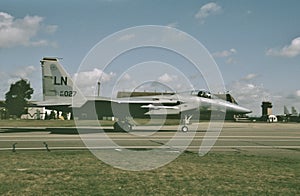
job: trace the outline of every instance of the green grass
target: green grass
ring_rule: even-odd
[[[179,158],[167,165],[158,169],[150,171],[132,172],[117,169],[105,164],[97,159],[87,151],[53,151],[49,152],[41,151],[21,151],[14,153],[6,151],[7,152],[0,152],[0,195],[118,195],[250,195],[300,195],[299,163],[299,159],[287,158],[269,157],[232,153],[211,153],[203,157],[193,153],[184,153]]]

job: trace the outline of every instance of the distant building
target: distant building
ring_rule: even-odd
[[[278,120],[277,116],[273,115],[269,115],[267,121],[268,122],[273,123],[274,122],[278,122]]]
[[[21,119],[29,119],[44,120],[45,116],[45,115],[47,111],[44,107],[37,107],[32,106],[28,107],[27,108],[27,113],[21,115]],[[4,100],[0,100],[0,120],[9,118],[5,105],[5,101]],[[31,105],[32,105],[30,101],[29,103]]]
[[[267,116],[272,114],[272,107],[273,107],[271,102],[262,102],[262,106],[261,104],[262,110],[262,116]]]
[[[272,113],[272,107],[273,107],[271,102],[262,102],[262,106],[261,104],[262,110],[262,116],[265,116],[273,114]]]
[[[262,121],[273,122],[300,122],[300,115],[297,111],[295,107],[292,106],[291,109],[292,112],[291,113],[285,105],[283,108],[283,114],[275,115],[272,114],[272,103],[270,102],[262,102],[262,115],[260,119],[258,119]]]
[[[261,120],[266,121],[267,121],[269,116],[272,115],[272,107],[273,107],[271,102],[265,101],[263,101],[261,106],[262,108],[262,115]]]
[[[21,117],[21,119],[26,119],[39,120],[43,120],[45,117],[45,108],[43,107],[28,107],[27,110],[27,114],[23,114]]]

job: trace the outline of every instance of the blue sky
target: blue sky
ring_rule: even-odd
[[[268,0],[208,1],[192,0],[188,1],[170,0],[159,1],[129,0],[54,1],[27,1],[9,0],[0,2],[0,77],[2,78],[0,86],[0,99],[4,99],[4,95],[8,90],[9,85],[21,77],[29,79],[35,90],[34,99],[42,99],[41,92],[41,76],[39,60],[45,56],[54,56],[64,58],[60,61],[73,76],[77,71],[82,60],[92,47],[105,37],[126,28],[142,25],[165,25],[174,27],[191,35],[201,42],[213,56],[218,65],[223,77],[226,87],[241,105],[248,107],[254,111],[253,115],[260,115],[260,105],[263,100],[273,101],[274,113],[283,113],[283,105],[294,106],[300,111],[300,29],[299,25],[300,11],[300,1],[296,0]],[[90,76],[83,89],[93,85],[102,72],[96,68],[92,68],[84,73],[76,73]],[[159,78],[163,81],[171,83],[176,79],[176,75],[169,73],[162,73]],[[105,75],[107,81],[114,77],[115,73],[111,71]],[[133,79],[127,76],[131,83],[134,84]]]

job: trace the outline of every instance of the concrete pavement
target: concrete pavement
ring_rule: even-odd
[[[100,132],[94,127],[84,127],[91,131],[86,134],[52,134],[50,131],[56,128],[47,129],[42,127],[26,127],[22,131],[12,128],[2,128],[0,131],[0,151],[8,150],[12,150],[12,145],[16,143],[16,151],[29,150],[46,150],[44,142],[46,142],[50,150],[70,150],[87,149],[82,140],[95,143],[94,148],[103,149],[114,149],[119,150],[123,148],[132,149],[144,149],[163,148],[171,150],[181,149],[181,146],[171,146],[167,144],[172,139],[176,144],[180,144],[187,140],[192,140],[187,149],[189,151],[198,152],[203,140],[207,141],[216,139],[214,137],[209,137],[205,136],[208,122],[198,124],[197,131],[193,133],[176,135],[176,130],[178,130],[178,126],[163,126],[159,132],[155,131],[158,127],[152,126],[135,127],[131,133],[123,133],[111,132],[112,128],[106,127],[104,132]],[[300,124],[266,123],[237,123],[225,122],[217,140],[211,151],[225,152],[230,151],[241,153],[258,154],[266,154],[276,156],[292,156],[300,159]],[[119,149],[114,146],[106,145],[108,138],[120,147]]]

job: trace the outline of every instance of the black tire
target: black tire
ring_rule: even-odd
[[[114,131],[122,131],[122,129],[119,124],[120,123],[116,122],[113,124]]]
[[[122,129],[127,132],[131,132],[132,130],[132,125],[128,123],[124,123],[122,126]]]
[[[184,132],[188,132],[188,130],[189,130],[187,126],[182,126],[181,131]]]
[[[115,131],[128,132],[132,131],[132,125],[128,123],[120,122],[115,122],[113,126],[114,130]]]

